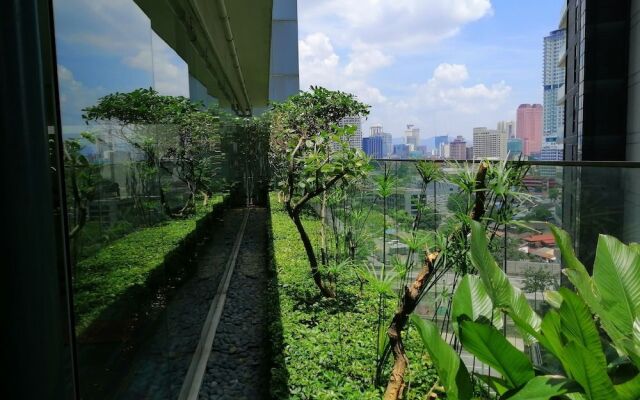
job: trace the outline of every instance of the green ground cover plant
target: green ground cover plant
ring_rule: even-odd
[[[196,239],[193,235],[200,223],[210,216],[214,209],[223,206],[223,196],[214,196],[208,206],[198,206],[195,215],[188,218],[170,220],[155,226],[138,230],[112,242],[92,256],[79,262],[76,267],[76,274],[74,279],[75,293],[76,328],[79,335],[83,334],[98,318],[119,319],[120,315],[104,315],[110,307],[127,296],[137,297],[135,292],[152,292],[159,283],[151,282],[164,274],[163,268],[172,255],[179,252],[182,246]],[[136,303],[125,309],[130,310]],[[121,312],[126,311],[114,306]]]
[[[275,399],[380,399],[383,389],[374,385],[374,378],[376,366],[376,326],[378,317],[379,295],[367,284],[361,292],[356,269],[345,266],[337,275],[336,298],[324,298],[309,278],[310,273],[304,248],[293,223],[273,194],[270,199],[271,209],[271,225],[274,280],[272,286],[273,304],[279,305],[271,327],[272,344],[274,342],[271,394]],[[406,344],[412,363],[407,379],[408,384],[407,399],[423,399],[435,382],[434,372],[430,367],[416,331],[410,330]],[[304,212],[301,218],[315,247],[319,245],[320,219],[312,212]],[[329,272],[321,269],[321,274]],[[394,307],[390,299],[389,307]]]

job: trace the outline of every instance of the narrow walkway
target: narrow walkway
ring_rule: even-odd
[[[266,299],[268,279],[267,262],[267,239],[266,224],[268,212],[265,208],[253,208],[251,212],[228,292],[222,316],[218,327],[199,395],[200,399],[256,400],[269,398],[269,365],[268,320]]]
[[[203,324],[230,255],[237,232],[242,222],[244,213],[244,209],[231,209],[225,211],[222,220],[215,224],[210,233],[210,238],[198,250],[199,254],[193,254],[197,261],[197,273],[181,286],[169,303],[166,310],[155,329],[155,334],[148,342],[146,348],[142,349],[131,366],[127,385],[118,391],[114,398],[125,399],[177,399],[194,352],[200,338]],[[257,230],[258,226],[251,228]]]

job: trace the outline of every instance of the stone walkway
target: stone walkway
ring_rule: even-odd
[[[127,386],[119,390],[114,397],[120,399],[176,399],[179,393],[194,352],[201,335],[201,330],[233,246],[237,232],[243,220],[244,209],[231,209],[225,211],[222,221],[214,225],[210,234],[210,238],[199,250],[196,275],[181,286],[168,305],[163,316],[154,329],[155,333],[148,342],[146,348],[142,349],[130,367]],[[259,224],[249,222],[254,232],[266,229],[262,219]],[[231,399],[236,397],[225,397]]]
[[[240,249],[234,274],[231,280],[223,312],[214,341],[206,372],[199,395],[200,399],[256,400],[269,398],[269,365],[268,320],[266,299],[268,279],[267,262],[267,238],[266,225],[268,210],[261,208],[253,208],[250,214],[243,242]]]

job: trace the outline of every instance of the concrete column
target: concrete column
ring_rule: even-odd
[[[269,100],[278,102],[283,101],[300,90],[299,83],[298,37],[297,0],[273,0],[272,27],[272,32],[270,66]]]

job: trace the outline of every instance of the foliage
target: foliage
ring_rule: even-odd
[[[183,181],[189,190],[190,196],[187,202],[180,211],[180,215],[193,212],[196,193],[204,192],[205,198],[219,189],[220,181],[219,171],[222,160],[221,143],[219,128],[220,111],[215,108],[206,113],[200,105],[184,97],[160,95],[152,89],[138,89],[128,93],[114,93],[100,98],[96,105],[84,109],[83,117],[87,123],[91,121],[116,125],[115,135],[143,153],[147,164],[152,170],[161,168]],[[158,187],[160,198],[164,199],[163,187]],[[153,183],[155,173],[146,178]]]
[[[76,328],[80,335],[112,305],[121,300],[128,290],[147,287],[149,277],[163,267],[167,256],[178,249],[185,240],[195,229],[199,220],[205,217],[211,209],[207,207],[199,207],[195,216],[191,218],[169,221],[153,227],[138,230],[112,242],[92,256],[78,263],[76,267],[74,304],[76,319]],[[217,197],[213,203],[220,204],[221,198]]]
[[[533,293],[536,297],[534,301],[534,307],[537,308],[537,293],[542,292],[548,289],[553,289],[558,285],[552,274],[548,269],[543,267],[541,268],[530,268],[525,271],[523,285],[523,291],[526,293]]]
[[[308,235],[300,219],[300,214],[308,202],[339,184],[348,185],[357,179],[365,176],[369,165],[366,157],[360,149],[349,148],[348,137],[354,134],[355,126],[339,127],[340,120],[348,116],[367,116],[369,107],[357,101],[353,95],[313,86],[309,92],[302,92],[283,103],[274,105],[271,114],[270,162],[275,180],[282,200],[289,215],[293,220],[306,250],[314,281],[323,294],[328,297],[333,297],[332,290],[323,283],[318,271],[318,262],[314,250],[309,243]]]
[[[367,285],[361,293],[355,269],[346,267],[339,276],[337,296],[334,300],[319,296],[313,286],[308,283],[308,266],[305,260],[305,251],[287,214],[272,195],[272,229],[276,278],[275,298],[271,303],[279,303],[280,327],[275,319],[270,329],[272,338],[282,335],[282,342],[274,338],[271,343],[276,343],[272,373],[272,397],[279,399],[379,399],[381,394],[371,381],[376,360],[375,353],[375,340],[365,333],[374,331],[379,298],[376,293]],[[412,389],[407,395],[407,399],[423,399],[425,394],[434,383],[434,376],[427,359],[421,354],[417,332],[413,330],[407,342],[414,367],[409,377]],[[320,223],[316,216],[302,215],[303,220],[309,231],[313,242],[318,244]]]
[[[103,180],[100,175],[100,167],[90,163],[82,153],[84,146],[80,139],[68,139],[64,141],[64,164],[67,175],[66,183],[67,187],[67,192],[70,196],[72,206],[74,210],[73,219],[73,225],[70,230],[69,235],[70,239],[74,240],[78,235],[85,225],[87,221],[89,204],[95,197],[99,186]],[[88,134],[83,134],[83,138],[91,142],[95,142],[95,138]]]
[[[552,218],[552,214],[548,207],[542,204],[534,206],[532,210],[525,216],[524,220],[535,221],[550,221]]]
[[[479,278],[467,275],[454,296],[460,300],[454,303],[456,334],[465,349],[499,372],[502,378],[479,376],[502,399],[547,399],[567,396],[573,399],[634,399],[640,397],[640,381],[638,355],[640,341],[637,327],[640,302],[640,253],[635,245],[626,246],[612,237],[602,235],[599,241],[593,277],[589,276],[585,268],[574,256],[567,233],[557,228],[553,229],[567,266],[566,274],[578,290],[578,294],[566,288],[547,294],[552,308],[542,319],[533,311],[521,292],[511,284],[490,255],[484,229],[475,221],[472,225],[472,246],[471,259],[479,274]],[[553,374],[534,369],[527,357],[506,340],[489,314],[507,314],[530,343],[538,343],[559,361],[562,369]],[[464,376],[460,362],[454,361],[449,350],[436,349],[443,355],[433,360],[439,364],[438,372],[448,397],[457,398],[460,386],[468,384],[465,379],[452,380],[451,376]],[[439,332],[430,326],[431,322],[416,322],[429,353],[438,341]],[[491,304],[470,312],[469,305]],[[608,333],[608,337],[600,336],[598,325]]]

